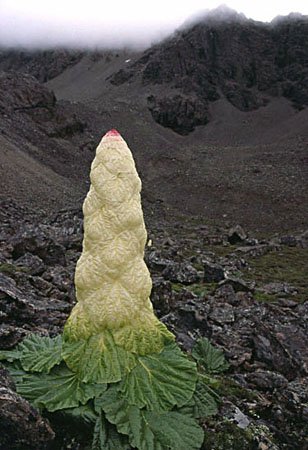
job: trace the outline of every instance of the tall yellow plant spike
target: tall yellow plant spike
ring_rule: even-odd
[[[156,317],[149,298],[152,286],[151,278],[144,260],[144,251],[147,235],[144,223],[140,197],[141,185],[132,155],[126,143],[116,130],[111,130],[102,139],[97,149],[95,158],[91,167],[91,187],[83,205],[84,219],[84,230],[83,251],[76,268],[75,281],[77,302],[66,324],[64,335],[66,340],[73,342],[101,334],[101,342],[104,343],[104,333],[111,334],[115,344],[129,351],[139,354],[145,354],[161,351],[166,342],[175,338]]]

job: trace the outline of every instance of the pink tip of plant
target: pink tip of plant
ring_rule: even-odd
[[[112,129],[106,133],[105,136],[108,137],[120,137],[120,133],[115,129]]]

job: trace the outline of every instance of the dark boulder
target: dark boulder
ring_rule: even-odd
[[[209,120],[209,111],[207,102],[195,96],[185,96],[179,94],[158,98],[153,95],[148,97],[148,107],[154,120],[161,125],[165,127],[170,128],[174,131],[182,135],[186,135],[195,129],[196,126],[201,125],[206,125]]]
[[[53,239],[54,238],[41,227],[28,224],[21,230],[14,235],[10,241],[12,248],[12,256],[14,260],[18,260],[20,257],[24,257],[25,254],[30,253],[39,257],[45,264],[50,265],[57,264],[66,265],[65,252],[65,248]]]
[[[173,296],[171,283],[168,281],[166,281],[162,278],[154,279],[151,294],[151,300],[153,304],[155,310],[158,316],[160,317],[170,312]]]
[[[162,275],[165,279],[175,283],[179,283],[189,285],[200,281],[200,276],[195,268],[189,264],[183,263],[172,263],[166,267],[162,273]]]
[[[204,276],[203,280],[207,283],[218,282],[222,281],[225,277],[225,273],[223,267],[217,264],[212,263],[208,261],[203,261]]]
[[[10,349],[17,345],[24,337],[28,334],[26,330],[22,328],[15,325],[10,325],[6,323],[1,323],[0,328],[0,348],[3,350]],[[10,321],[10,317],[5,313],[1,310],[0,318],[4,321]]]
[[[238,305],[240,302],[240,300],[236,294],[231,284],[227,284],[219,287],[215,290],[215,298],[222,302],[228,303],[234,306]]]
[[[232,286],[235,292],[242,292],[240,291],[246,292],[250,292],[254,290],[254,285],[243,280],[239,278],[229,276],[224,280],[222,280],[219,284],[219,286],[223,286],[228,285]]]
[[[27,252],[15,261],[16,266],[21,268],[23,270],[32,275],[40,275],[45,271],[46,267],[41,259],[37,255],[33,255]]]
[[[33,304],[29,298],[16,286],[16,282],[11,278],[7,276],[0,273],[0,310],[2,315],[5,320],[15,324],[21,323],[28,322],[35,320],[35,308]]]
[[[230,304],[226,303],[227,304],[217,304],[219,305],[214,304],[212,309],[209,315],[209,318],[213,321],[221,325],[228,323],[231,323],[235,321],[234,309]]]
[[[165,269],[171,262],[171,260],[164,258],[161,254],[161,253],[154,249],[145,255],[145,260],[147,264],[148,267],[154,271],[158,271],[159,272]]]
[[[241,226],[240,225],[236,225],[229,230],[228,235],[228,240],[231,245],[233,245],[241,242],[245,240],[247,236],[245,232]]]
[[[292,324],[286,325],[279,323],[269,329],[268,324],[259,325],[258,329],[253,338],[255,358],[264,363],[273,370],[282,374],[290,380],[294,379],[297,374],[308,374],[307,361],[307,337],[302,329],[298,328]]]
[[[14,391],[14,384],[6,370],[0,367],[0,450],[12,449],[16,450],[35,449],[40,450],[49,442],[54,438],[54,433],[47,420],[42,418],[38,411],[32,407],[29,403]]]
[[[27,279],[30,275],[25,274],[18,278],[20,286],[18,286],[15,280],[7,276],[0,273],[0,316],[3,323],[0,328],[0,348],[5,348],[13,346],[21,340],[24,336],[30,332],[58,334],[61,331],[68,313],[71,308],[71,304],[49,294],[47,298],[30,290],[32,286]]]

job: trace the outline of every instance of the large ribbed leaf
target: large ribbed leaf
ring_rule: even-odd
[[[130,447],[127,436],[119,434],[115,426],[106,421],[106,420],[101,413],[95,423],[92,445],[92,450],[128,450]]]
[[[20,354],[20,361],[24,370],[28,371],[49,373],[52,367],[61,363],[62,339],[60,335],[53,339],[48,337],[33,334],[22,342],[18,347]]]
[[[116,387],[113,387],[105,392],[102,397],[102,407],[108,420],[115,425],[120,433],[127,434],[132,447],[142,450],[199,450],[203,442],[204,432],[194,419],[189,416],[176,412],[170,411],[161,413],[142,410],[135,406],[129,405],[125,399],[119,397]]]
[[[33,334],[25,339],[13,350],[5,351],[0,351],[0,360],[6,360],[10,362],[17,360],[19,360],[24,370],[36,372],[44,372],[48,373],[53,366],[60,364],[62,359],[61,355],[62,343],[62,339],[60,335],[55,338],[51,338]]]
[[[160,411],[169,410],[175,405],[181,406],[188,402],[194,393],[197,377],[196,365],[187,358],[175,344],[171,344],[165,348],[163,352],[138,358],[138,363],[126,376],[120,384],[120,391],[129,404],[138,406],[140,408],[146,406],[148,409]]]
[[[218,409],[217,405],[217,401],[219,401],[219,396],[203,381],[201,380],[197,382],[196,390],[194,394],[193,399],[195,403],[194,408],[194,418],[204,418],[216,414]]]
[[[208,339],[202,338],[197,341],[192,351],[193,358],[197,361],[199,365],[203,366],[207,373],[219,373],[224,371],[228,369],[229,365],[225,359],[223,352],[219,349],[213,347]]]
[[[116,345],[111,334],[106,332],[91,337],[87,340],[81,340],[73,343],[64,341],[62,354],[63,358],[70,369],[77,373],[80,379],[85,382],[110,383],[116,382],[121,380],[123,375],[128,370],[136,364],[135,357],[130,353]]]
[[[0,351],[0,360],[6,360],[10,362],[17,360],[19,360],[24,370],[36,372],[44,372],[49,373],[53,366],[60,364],[61,360],[62,340],[61,335],[54,338],[32,334],[32,335],[24,339],[14,350],[4,351]]]
[[[2,363],[9,371],[16,385],[22,382],[23,381],[23,377],[27,374],[26,373],[21,367],[19,361],[14,361],[13,363],[3,362]]]
[[[219,397],[204,381],[201,380],[197,382],[196,389],[193,396],[191,400],[179,410],[182,413],[190,415],[195,418],[204,418],[216,414],[218,409],[217,404]]]
[[[173,450],[188,450],[200,449],[204,438],[204,432],[194,419],[180,413],[171,411],[166,413],[160,414],[153,412],[145,412],[144,415],[145,424],[154,435],[154,442],[160,443],[161,447]],[[142,450],[148,450],[147,444],[143,444]],[[136,437],[134,442],[138,442],[138,438]]]
[[[19,348],[16,348],[12,350],[1,350],[0,353],[0,361],[5,361],[12,362],[20,359],[21,353],[18,349]]]
[[[87,384],[80,381],[75,373],[71,372],[66,366],[62,365],[55,368],[48,374],[26,373],[14,379],[16,383],[17,392],[28,400],[35,406],[41,408],[45,408],[50,412],[62,409],[76,407],[80,404],[84,404],[90,399],[100,394],[106,390],[106,384]]]

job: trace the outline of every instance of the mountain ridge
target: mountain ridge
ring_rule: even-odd
[[[8,112],[8,93],[13,87],[2,86],[2,131],[7,139],[28,155],[43,164],[65,178],[54,180],[56,194],[53,207],[69,205],[79,206],[87,188],[89,167],[100,138],[109,128],[117,128],[133,150],[138,170],[143,180],[143,198],[147,216],[165,218],[171,221],[188,220],[239,223],[255,230],[303,228],[307,217],[302,206],[307,200],[307,171],[305,163],[308,133],[306,124],[308,119],[306,104],[307,49],[303,47],[303,36],[308,36],[306,18],[286,21],[272,28],[281,30],[286,40],[277,42],[286,51],[281,56],[283,63],[280,69],[287,78],[281,77],[281,73],[267,71],[267,66],[255,77],[254,84],[247,88],[247,80],[254,72],[244,70],[248,60],[241,50],[250,32],[250,22],[239,30],[240,24],[219,24],[216,39],[223,50],[216,51],[216,60],[212,58],[210,41],[199,39],[199,35],[207,37],[211,31],[207,26],[198,25],[143,52],[118,51],[98,52],[73,52],[57,50],[52,53],[35,53],[14,59],[14,54],[0,55],[0,70],[6,69],[3,80],[9,75],[18,79],[26,76],[20,72],[32,72],[43,84],[34,85],[25,95],[26,78],[20,85],[20,97],[35,97],[43,85],[45,90],[55,92],[56,103],[51,107],[45,104],[36,117],[30,109]],[[266,56],[276,63],[277,48],[271,47],[272,37],[267,44],[263,42],[264,25],[253,24],[252,36],[262,36],[261,41],[248,40],[261,56],[264,46],[272,51]],[[4,195],[15,192],[6,188],[14,182],[6,160],[6,170],[2,169],[2,190]],[[59,135],[50,136],[50,129],[59,130],[59,123],[73,122]],[[33,204],[33,189],[28,188],[20,198]],[[150,63],[161,63],[160,73],[156,73]],[[243,109],[242,102],[248,98],[253,104]],[[233,50],[232,56],[224,57],[229,44]],[[46,206],[46,194],[37,204]],[[213,65],[204,71],[206,58]],[[289,86],[289,95],[281,95],[285,87]],[[196,56],[203,45],[204,56]],[[62,109],[63,119],[59,119],[58,108]],[[205,126],[201,124],[204,117],[208,120]],[[297,33],[290,32],[298,26]],[[267,26],[266,36],[271,36]],[[42,189],[36,184],[38,194]]]
[[[298,19],[281,21],[273,25],[269,25],[246,20],[225,22],[215,21],[200,22],[178,32],[162,43],[151,48],[129,68],[115,73],[110,79],[111,84],[119,85],[139,76],[143,85],[153,85],[166,84],[170,87],[169,92],[159,96],[154,94],[147,98],[149,109],[155,121],[164,126],[185,135],[194,130],[196,126],[205,125],[210,121],[209,103],[225,97],[233,106],[243,111],[250,111],[266,105],[272,97],[284,97],[289,99],[295,108],[302,110],[308,103],[308,52],[305,39],[308,35],[308,18],[302,17]]]

